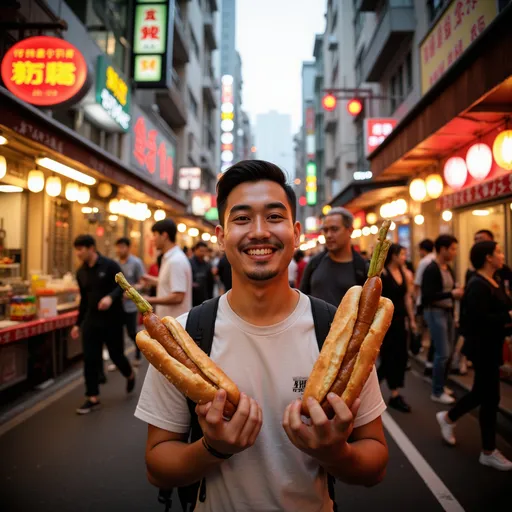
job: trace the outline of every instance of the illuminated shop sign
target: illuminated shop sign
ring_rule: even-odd
[[[316,162],[308,162],[306,169],[306,195],[307,205],[311,206],[316,205],[317,201],[317,187]]]
[[[366,145],[365,148],[365,154],[368,155],[372,153],[385,139],[393,130],[397,124],[397,120],[393,118],[367,118],[364,120],[365,140]]]
[[[234,155],[234,137],[233,132],[235,126],[233,84],[233,77],[230,75],[223,75],[221,82],[221,167],[221,172],[225,172],[229,167],[233,165]]]

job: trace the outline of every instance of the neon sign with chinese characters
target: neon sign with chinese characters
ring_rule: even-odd
[[[167,70],[173,68],[168,65],[169,55],[172,59],[173,9],[174,2],[158,0],[136,0],[133,40],[133,76],[138,85],[144,87],[165,87],[169,78]]]
[[[130,162],[146,179],[159,186],[171,187],[173,183],[174,179],[175,147],[153,124],[152,122],[143,115],[134,116],[134,122],[131,129],[130,158]]]
[[[393,130],[397,124],[397,120],[393,118],[366,118],[364,126],[365,132],[365,139],[366,143],[365,150],[365,154],[368,155],[372,153],[384,140]]]
[[[80,99],[79,93],[84,93],[87,76],[87,64],[81,52],[67,41],[58,38],[46,36],[38,36],[25,39],[17,43],[7,51],[2,61],[1,74],[3,82],[9,91],[22,100],[28,103],[39,106],[54,106],[73,99]]]

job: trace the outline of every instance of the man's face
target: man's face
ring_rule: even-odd
[[[227,198],[224,226],[215,228],[220,247],[225,251],[234,273],[253,281],[268,281],[281,274],[286,274],[296,246],[299,245],[300,223],[292,221],[292,212],[284,189],[277,183],[270,181],[246,182],[234,188]]]
[[[166,237],[167,235],[164,233],[161,234],[155,231],[154,233],[153,231],[153,241],[156,249],[162,251],[163,251]]]
[[[92,258],[95,252],[95,248],[94,247],[90,247],[88,248],[84,246],[80,247],[75,247],[75,252],[76,256],[81,263],[88,263]]]
[[[119,259],[126,259],[129,253],[129,247],[125,244],[117,244],[115,247],[116,254]]]
[[[441,252],[443,257],[446,262],[451,262],[455,259],[457,252],[457,243],[453,243],[447,248],[441,248]]]
[[[492,241],[492,239],[487,233],[483,232],[484,233],[476,233],[474,236],[474,243],[478,243],[484,241]]]
[[[341,215],[334,215],[325,217],[322,230],[326,240],[326,246],[329,252],[336,252],[344,248],[349,245],[353,229],[345,227],[343,224]]]
[[[197,259],[201,260],[199,261],[204,261],[208,252],[208,248],[206,247],[199,247],[195,249],[194,253]]]

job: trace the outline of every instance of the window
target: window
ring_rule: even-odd
[[[198,105],[193,95],[190,90],[188,91],[189,97],[189,108],[196,118],[198,115]]]
[[[413,85],[413,79],[412,60],[412,56],[411,52],[409,52],[406,57],[405,63],[406,77],[406,93],[410,93],[412,91]]]

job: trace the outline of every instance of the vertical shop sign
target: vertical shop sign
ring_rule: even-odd
[[[133,77],[138,87],[147,88],[165,88],[171,85],[172,77],[172,57],[174,10],[175,0],[136,0],[134,12],[133,53]]]
[[[317,183],[316,162],[308,162],[306,169],[306,195],[307,205],[312,206],[316,205],[317,201]]]

